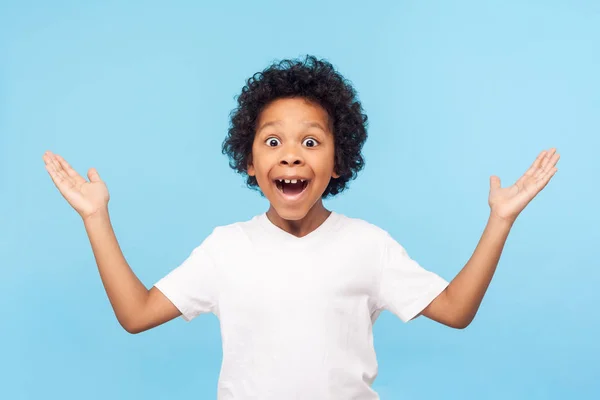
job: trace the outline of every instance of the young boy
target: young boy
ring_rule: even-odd
[[[451,283],[419,266],[387,232],[367,222],[325,209],[322,199],[340,193],[363,166],[362,147],[366,139],[366,118],[351,86],[325,61],[309,57],[304,60],[283,60],[249,79],[240,96],[223,149],[233,168],[247,177],[248,187],[257,188],[270,202],[269,210],[245,222],[217,227],[183,262],[148,290],[132,272],[121,252],[110,223],[108,211],[109,192],[95,169],[88,170],[89,182],[75,172],[61,156],[46,152],[43,157],[49,174],[62,195],[82,217],[105,288],[117,318],[127,332],[138,333],[181,316],[188,322],[202,313],[213,312],[220,319],[223,353],[218,389],[218,399],[378,399],[371,386],[378,372],[371,327],[382,310],[389,310],[405,322],[422,315],[451,327],[463,329],[472,321],[494,273],[506,238],[517,216],[554,175],[559,156],[554,150],[542,151],[528,171],[514,185],[501,189],[499,177],[490,177],[489,220],[473,256]]]

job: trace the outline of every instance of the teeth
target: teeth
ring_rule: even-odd
[[[305,179],[290,179],[292,180],[286,179],[278,179],[277,181],[280,183],[290,183],[295,184],[299,181],[303,183],[307,180]]]

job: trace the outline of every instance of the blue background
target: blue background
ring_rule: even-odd
[[[347,192],[325,205],[343,214],[368,220],[391,232],[420,264],[451,280],[470,258],[488,217],[489,175],[499,175],[504,186],[514,183],[543,148],[557,147],[562,156],[556,176],[520,216],[508,239],[498,270],[474,322],[465,330],[453,330],[421,317],[406,325],[389,313],[382,314],[374,329],[380,372],[374,386],[383,399],[600,399],[599,261],[598,164],[600,113],[600,3],[593,1],[472,1],[328,2],[320,0],[285,3],[280,1],[224,2],[83,2],[3,1],[0,6],[0,349],[0,397],[7,399],[214,399],[222,354],[218,319],[206,314],[187,324],[180,318],[140,335],[128,335],[117,323],[104,291],[81,220],[54,187],[41,158],[46,149],[61,154],[83,175],[94,166],[110,188],[112,221],[123,252],[137,275],[148,287],[182,262],[215,226],[245,220],[267,209],[268,204],[231,170],[219,149],[229,123],[228,115],[246,78],[277,60],[309,53],[330,60],[356,87],[370,120],[369,137],[364,150],[367,166]]]

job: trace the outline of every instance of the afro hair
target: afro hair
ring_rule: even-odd
[[[361,151],[367,137],[367,116],[363,111],[355,90],[350,83],[339,74],[329,62],[307,54],[304,60],[299,59],[293,60],[287,59],[274,63],[267,68],[249,78],[237,99],[237,106],[230,114],[231,121],[228,133],[222,145],[222,152],[229,157],[229,166],[246,177],[248,188],[258,189],[256,178],[247,174],[247,167],[252,155],[252,149],[257,121],[262,110],[273,101],[282,98],[302,98],[319,105],[327,112],[333,127],[335,153],[334,168],[340,178],[332,178],[321,198],[336,195],[346,189],[350,180],[355,179],[358,173],[364,166],[364,160]]]

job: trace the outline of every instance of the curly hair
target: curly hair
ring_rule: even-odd
[[[237,99],[237,106],[230,114],[231,122],[227,136],[222,145],[222,153],[228,156],[230,167],[247,177],[247,187],[256,190],[258,186],[256,178],[247,174],[247,166],[251,158],[256,126],[261,111],[273,101],[282,98],[300,97],[319,105],[325,110],[332,121],[335,153],[334,168],[340,178],[332,178],[321,198],[335,195],[346,189],[349,181],[356,178],[357,174],[364,166],[364,160],[361,151],[367,137],[367,115],[363,113],[361,104],[357,99],[356,91],[349,82],[339,74],[329,62],[307,55],[304,60],[294,60],[286,59],[275,63],[249,78]]]

